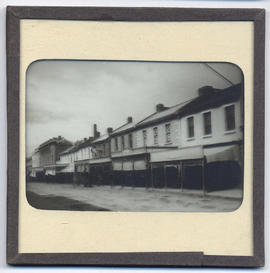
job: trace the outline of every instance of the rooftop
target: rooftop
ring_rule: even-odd
[[[136,124],[135,122],[128,122],[124,124],[116,129],[112,132],[112,135],[116,135],[117,134],[125,131],[129,129],[134,127]]]
[[[109,134],[107,133],[105,134],[104,134],[99,137],[93,141],[91,142],[93,143],[97,143],[107,140],[109,138]]]
[[[237,84],[224,89],[218,89],[212,88],[207,87],[205,94],[202,94],[193,99],[186,101],[170,107],[164,107],[163,110],[154,112],[154,113],[137,123],[135,127],[143,127],[152,123],[155,123],[160,121],[164,121],[174,117],[181,117],[199,112],[210,108],[214,108],[237,100],[240,98],[241,90],[241,84]]]
[[[192,100],[188,100],[188,101],[180,103],[176,105],[170,107],[166,107],[165,109],[161,111],[157,111],[147,117],[136,124],[136,126],[139,126],[148,124],[155,121],[158,121],[166,117],[169,117],[177,113],[177,111],[190,102]]]
[[[50,144],[54,143],[59,144],[68,144],[72,145],[73,143],[70,141],[61,136],[57,136],[59,137],[54,137],[46,141],[39,145],[38,149],[44,148],[45,147]]]

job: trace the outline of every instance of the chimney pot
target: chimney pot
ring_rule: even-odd
[[[107,129],[107,133],[110,135],[112,133],[113,129],[112,127],[108,127]]]
[[[199,96],[203,96],[212,94],[216,91],[215,90],[212,86],[204,86],[200,88],[199,87],[198,92]]]
[[[160,112],[166,109],[167,108],[163,105],[165,104],[157,104],[156,107],[156,111],[159,112]]]

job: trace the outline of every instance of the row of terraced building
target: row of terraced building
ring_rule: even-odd
[[[82,184],[86,186],[99,185],[116,185],[138,187],[175,188],[184,189],[184,188],[201,189],[208,191],[232,188],[242,186],[243,148],[243,107],[242,86],[238,84],[225,89],[218,89],[208,86],[203,87],[198,90],[198,95],[195,99],[177,104],[171,107],[167,107],[162,104],[157,105],[154,113],[138,122],[134,122],[132,117],[128,117],[125,123],[117,129],[108,128],[105,134],[101,135],[94,123],[93,136],[73,143],[60,136],[50,139],[39,146],[34,152],[31,158],[27,158],[27,180],[33,181]]]

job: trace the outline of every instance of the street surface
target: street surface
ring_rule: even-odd
[[[241,198],[219,197],[211,195],[204,198],[201,191],[187,191],[182,192],[178,189],[153,189],[137,188],[114,186],[115,187],[105,186],[96,186],[88,188],[82,186],[67,184],[53,184],[32,182],[27,184],[27,193],[30,204],[37,208],[46,209],[46,205],[50,209],[57,209],[74,210],[69,202],[79,202],[79,206],[75,205],[76,210],[99,210],[122,211],[141,211],[145,212],[164,211],[173,212],[177,211],[186,212],[225,212],[236,210],[241,204]],[[56,197],[49,201],[48,200],[50,197]],[[63,196],[66,200],[62,201]]]

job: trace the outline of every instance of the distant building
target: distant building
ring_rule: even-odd
[[[110,176],[112,168],[111,154],[110,147],[110,136],[112,132],[113,128],[107,128],[107,133],[96,138],[91,144],[91,153],[92,157],[89,161],[89,164],[90,184],[94,184],[98,185],[105,184],[110,184],[111,182]]]
[[[27,157],[26,160],[26,178],[27,180],[31,180],[32,176],[32,157]]]
[[[40,155],[38,147],[33,153],[31,159],[32,157],[32,171],[30,175],[30,179],[31,178],[35,180],[41,181],[43,179],[44,171],[44,170],[40,163]]]
[[[86,138],[78,145],[75,154],[74,167],[75,165],[74,173],[75,171],[74,182],[74,183],[79,184],[83,184],[86,186],[90,185],[90,180],[89,176],[90,170],[90,161],[93,157],[92,156],[91,146],[94,139],[94,137],[89,137],[88,139]]]
[[[41,174],[39,175],[45,176],[46,179],[53,180],[53,176],[55,176],[58,168],[59,168],[63,167],[56,164],[56,163],[60,158],[60,153],[65,150],[69,147],[72,146],[72,142],[71,142],[60,136],[58,137],[54,137],[43,143],[36,149],[32,157],[33,164],[33,168],[36,172],[41,172]]]
[[[73,183],[74,178],[75,164],[75,154],[77,150],[78,143],[75,143],[75,144],[71,146],[67,149],[60,153],[59,154],[59,160],[55,162],[57,166],[56,179],[60,183]]]

